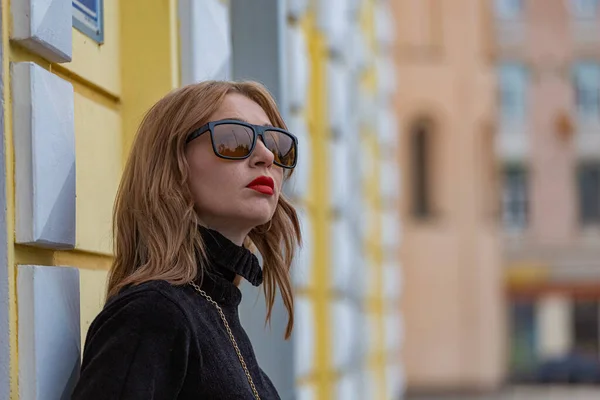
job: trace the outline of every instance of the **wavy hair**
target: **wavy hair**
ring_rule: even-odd
[[[119,185],[113,211],[114,260],[108,278],[107,298],[112,297],[127,285],[134,285],[153,280],[164,280],[176,285],[185,285],[203,274],[206,263],[204,244],[198,228],[199,221],[194,208],[194,201],[188,186],[189,170],[184,152],[186,139],[191,132],[208,122],[208,118],[219,108],[228,93],[239,93],[254,101],[262,107],[274,126],[287,129],[274,100],[265,87],[255,82],[206,81],[176,89],[157,102],[144,116],[137,133]],[[294,323],[293,293],[289,270],[296,248],[302,242],[297,212],[281,193],[269,229],[262,225],[252,230],[245,241],[245,247],[255,246],[263,258],[264,291],[267,307],[266,323],[270,321],[277,288],[280,292],[289,317],[284,337],[289,339]],[[289,178],[290,170],[284,178]]]

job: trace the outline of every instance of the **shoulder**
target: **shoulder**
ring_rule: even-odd
[[[90,329],[110,321],[114,323],[120,322],[132,326],[147,328],[151,326],[176,329],[189,327],[188,319],[184,310],[178,299],[178,288],[163,281],[153,281],[126,288],[116,295],[109,299],[103,309],[95,320]]]

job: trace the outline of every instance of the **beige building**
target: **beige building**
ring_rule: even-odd
[[[510,359],[508,369],[512,380],[572,381],[589,380],[600,382],[600,366],[596,372],[586,366],[584,374],[574,372],[573,366],[599,362],[600,295],[600,17],[598,0],[500,0],[495,2],[496,56],[500,101],[496,148],[502,167],[502,212],[509,297]]]
[[[495,68],[492,56],[491,2],[487,0],[398,0],[393,2],[397,33],[394,55],[400,77],[395,105],[400,121],[400,154],[402,177],[401,216],[403,221],[402,260],[405,279],[403,305],[406,335],[403,352],[408,392],[493,390],[503,381],[505,366],[505,333],[500,238],[495,206],[496,202],[493,127],[496,119]]]

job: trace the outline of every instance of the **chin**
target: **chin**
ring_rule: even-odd
[[[265,224],[269,223],[272,217],[272,212],[271,214],[270,210],[267,212],[258,212],[251,215],[240,216],[240,218],[244,219],[244,220],[248,221],[248,227],[249,225],[252,229]]]

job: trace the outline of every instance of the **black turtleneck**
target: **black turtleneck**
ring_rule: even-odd
[[[80,379],[74,391],[72,400],[96,400],[139,399],[149,400],[254,399],[246,376],[216,308],[189,286],[174,286],[164,281],[152,281],[125,289],[109,300],[102,311],[91,324],[85,345]],[[203,290],[219,304],[227,319],[261,399],[280,399],[273,385],[258,365],[251,343],[240,323],[238,309],[241,299],[241,291],[232,283],[236,274],[243,277],[256,287],[262,283],[262,272],[257,259],[250,251],[233,243],[215,231],[200,228],[207,249],[208,267],[201,284]]]

